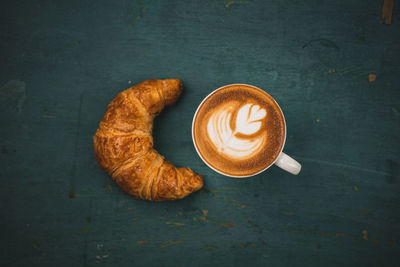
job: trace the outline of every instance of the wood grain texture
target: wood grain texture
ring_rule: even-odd
[[[136,1],[72,1],[18,1],[1,4],[0,13],[0,122],[0,197],[2,266],[341,266],[398,266],[400,250],[400,93],[399,87],[400,31],[395,11],[389,28],[379,24],[383,1],[299,1],[293,0],[249,1]],[[98,166],[93,155],[92,137],[108,103],[121,91],[147,78],[180,77],[185,88],[179,101],[172,107],[166,108],[155,121],[154,136],[155,148],[176,166],[187,166],[204,175],[204,189],[183,200],[172,203],[152,203],[134,199],[124,194]],[[275,167],[250,179],[230,179],[217,174],[204,165],[193,148],[190,129],[195,108],[209,92],[227,83],[249,83],[264,89],[276,99],[284,111],[288,129],[285,151],[304,164],[300,176],[292,176]],[[370,74],[376,75],[372,83]]]

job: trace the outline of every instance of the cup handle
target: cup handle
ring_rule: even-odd
[[[275,162],[276,165],[286,171],[295,175],[299,174],[299,173],[301,169],[301,164],[283,152],[282,151]]]

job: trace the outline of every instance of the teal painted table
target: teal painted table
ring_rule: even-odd
[[[16,1],[2,2],[0,10],[0,90],[1,266],[400,266],[400,260],[400,64],[400,8],[395,6],[392,25],[380,24],[382,1],[299,1],[295,0],[249,1]],[[205,189],[181,201],[154,203],[134,199],[124,194],[98,166],[94,158],[92,137],[107,105],[117,93],[142,79],[178,77],[184,81],[184,93],[177,104],[163,111],[155,123],[155,146],[165,157],[178,166],[188,166],[205,176]],[[248,83],[261,87],[274,96],[284,111],[289,129],[285,151],[300,161],[304,168],[299,176],[293,176],[275,167],[250,179],[230,179],[213,172],[202,163],[192,145],[190,130],[192,117],[199,102],[212,90],[227,83]]]

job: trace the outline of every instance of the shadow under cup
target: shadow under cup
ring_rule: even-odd
[[[286,126],[283,114],[278,104],[270,95],[261,89],[254,86],[243,84],[230,84],[217,89],[209,94],[199,105],[194,116],[192,126],[192,137],[196,151],[205,164],[215,171],[226,176],[241,178],[253,176],[267,169],[275,162],[282,151],[286,137]]]

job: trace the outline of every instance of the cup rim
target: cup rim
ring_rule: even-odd
[[[224,176],[232,178],[249,178],[259,174],[265,171],[275,164],[279,157],[282,152],[285,145],[287,134],[287,127],[285,117],[283,112],[281,108],[275,99],[268,93],[262,89],[253,85],[242,83],[235,83],[231,84],[224,85],[216,89],[211,92],[201,101],[196,110],[193,117],[192,122],[192,127],[191,132],[193,145],[198,155],[203,162],[210,168],[214,171]],[[271,97],[271,98],[278,107],[283,119],[285,132],[284,135],[284,139],[279,153],[272,163],[261,170],[253,174],[249,175],[229,175],[222,172],[216,169],[209,164],[207,162],[202,156],[197,147],[194,137],[194,125],[198,112],[200,108],[207,99],[216,92],[226,87],[235,85],[241,85],[251,87],[257,90],[261,91]]]

